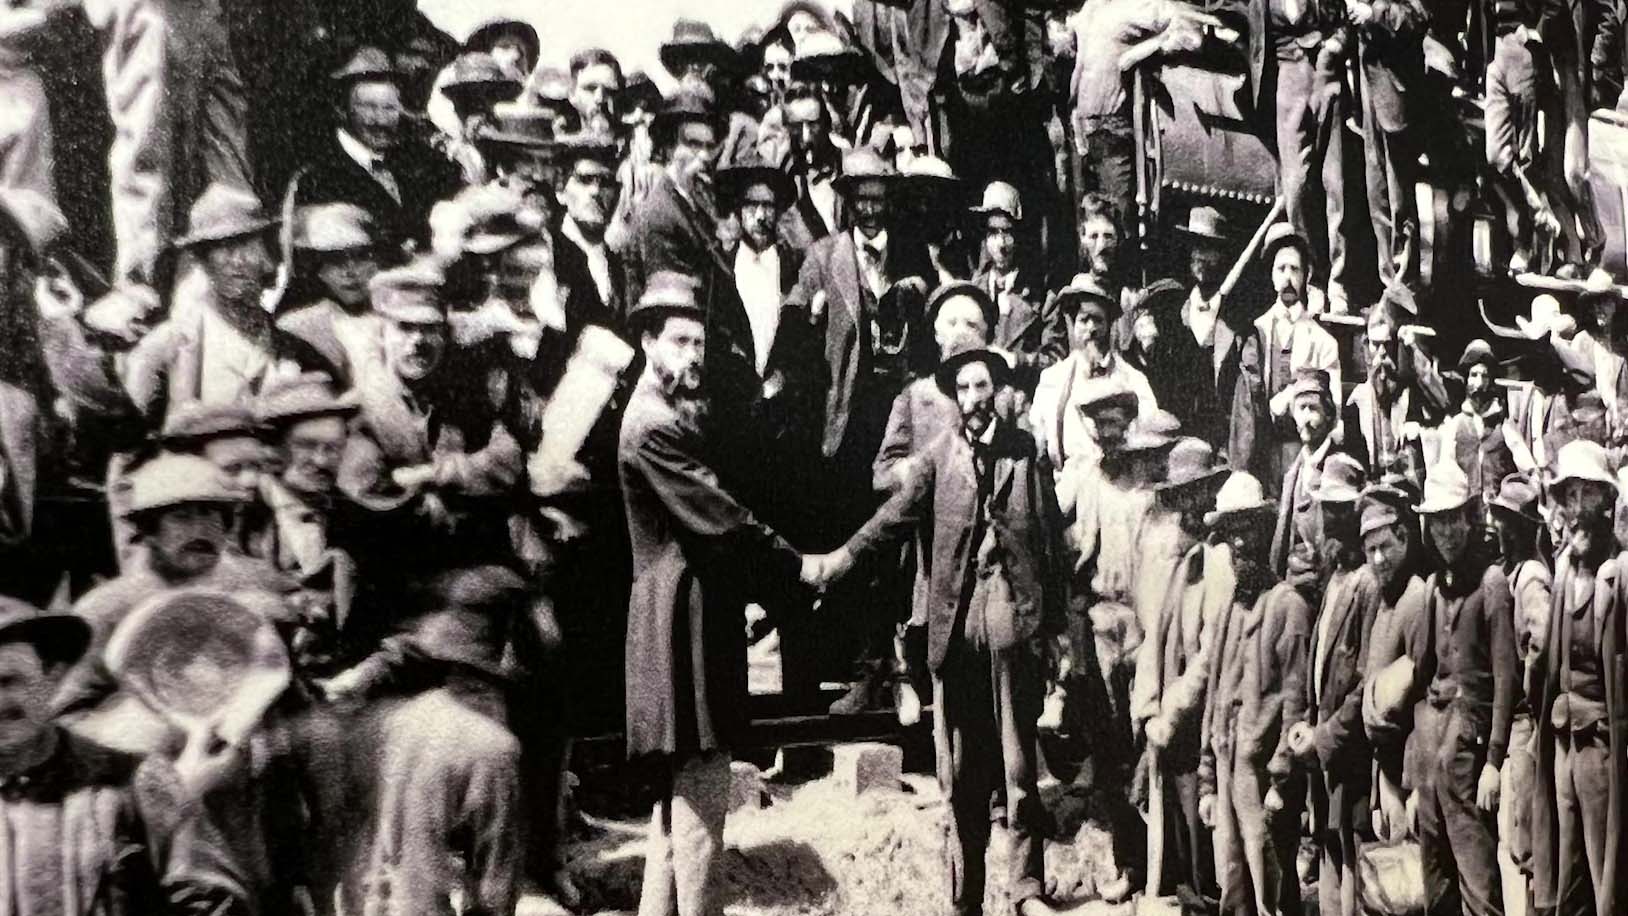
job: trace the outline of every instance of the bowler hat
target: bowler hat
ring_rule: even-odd
[[[503,18],[492,20],[477,26],[465,41],[463,46],[466,51],[481,51],[490,53],[500,39],[507,37],[517,40],[525,49],[528,66],[536,66],[540,56],[540,41],[536,29],[528,23],[512,19]]]
[[[1095,277],[1089,274],[1078,274],[1061,290],[1057,293],[1057,305],[1063,314],[1071,318],[1083,307],[1089,305],[1099,309],[1106,320],[1111,321],[1117,318],[1121,312],[1121,306],[1118,298],[1105,289]]]
[[[1303,258],[1309,263],[1312,256],[1311,248],[1307,239],[1288,222],[1280,222],[1271,226],[1268,230],[1262,246],[1262,259],[1270,265],[1278,249],[1287,245],[1292,245],[1299,249]]]
[[[160,433],[160,441],[170,447],[192,449],[206,442],[218,439],[260,436],[263,431],[252,410],[242,403],[190,401],[178,405],[169,411]]]
[[[1005,383],[1011,368],[1002,355],[980,343],[964,342],[951,348],[937,369],[936,380],[939,387],[945,394],[953,396],[956,390],[956,376],[962,367],[975,362],[983,363],[988,369],[992,381],[997,388]]]
[[[1354,458],[1344,453],[1336,452],[1325,458],[1319,477],[1318,485],[1311,495],[1314,501],[1320,503],[1355,503],[1360,495],[1366,476],[1363,466]]]
[[[91,628],[84,618],[74,614],[46,612],[18,599],[0,595],[0,643],[25,642],[31,643],[44,661],[71,665],[80,659],[88,647],[92,638]]]
[[[698,299],[699,280],[690,275],[674,271],[656,271],[651,275],[639,300],[628,312],[627,320],[631,324],[671,315],[679,315],[701,319],[705,317]]]
[[[0,187],[0,221],[8,223],[14,228],[21,241],[25,242],[36,256],[44,256],[68,229],[66,217],[49,198],[31,189],[19,187]]]
[[[1226,464],[1217,462],[1214,447],[1208,442],[1198,437],[1182,437],[1172,447],[1167,456],[1165,480],[1152,485],[1157,496],[1168,500],[1192,492],[1201,492],[1203,488],[1210,485],[1219,486],[1229,472]]]
[[[326,373],[315,372],[273,381],[258,395],[254,414],[263,425],[278,427],[288,425],[302,420],[324,417],[348,418],[359,411],[359,402],[354,393],[336,394],[332,380]]]
[[[986,340],[993,335],[999,320],[998,307],[986,290],[979,285],[968,281],[953,281],[939,287],[928,300],[926,308],[926,324],[930,327],[936,320],[940,308],[949,300],[956,297],[966,297],[972,299],[979,308],[985,323],[985,334]]]
[[[1217,208],[1206,206],[1198,206],[1190,209],[1186,223],[1175,227],[1176,232],[1193,239],[1200,239],[1212,242],[1226,242],[1231,240],[1228,232],[1230,228],[1229,221]]]
[[[1461,372],[1467,373],[1475,365],[1487,365],[1495,374],[1498,368],[1498,363],[1489,344],[1484,339],[1474,339],[1467,344],[1458,362],[1458,367]]]
[[[833,32],[821,30],[809,33],[798,47],[791,65],[791,76],[794,80],[811,83],[830,83],[836,85],[851,85],[863,82],[867,75],[868,61],[866,55]]]
[[[864,147],[844,153],[840,174],[833,181],[833,186],[840,193],[847,195],[854,183],[866,180],[880,180],[891,184],[899,178],[897,171],[875,151]]]
[[[1207,512],[1204,519],[1205,526],[1212,528],[1229,519],[1243,516],[1272,513],[1276,510],[1273,501],[1266,499],[1260,481],[1250,473],[1234,470],[1217,491],[1214,511]]]
[[[203,458],[187,454],[165,453],[150,460],[129,474],[129,495],[123,513],[125,517],[134,518],[156,510],[195,504],[218,504],[225,506],[242,502],[248,495],[232,488],[216,466]]]
[[[738,206],[747,190],[754,185],[763,184],[768,186],[774,194],[779,206],[785,208],[796,198],[796,187],[789,174],[782,169],[765,163],[752,157],[715,170],[714,185],[722,199],[729,201]]]
[[[1489,504],[1490,509],[1502,511],[1534,523],[1542,523],[1542,518],[1538,511],[1539,495],[1537,490],[1525,476],[1520,474],[1511,474],[1502,479],[1497,496]]]
[[[460,55],[453,63],[449,80],[439,90],[457,106],[472,106],[479,107],[513,99],[521,92],[522,82],[518,75],[505,70],[491,54],[480,51],[470,51]]]
[[[227,241],[263,233],[279,224],[280,219],[266,215],[259,199],[250,191],[216,181],[208,186],[190,207],[188,233],[172,242],[175,248],[182,249]]]
[[[341,86],[348,86],[357,82],[391,82],[400,84],[405,78],[386,52],[375,46],[362,46],[355,51],[345,64],[330,73],[329,77],[332,82]]]
[[[403,324],[438,325],[447,323],[446,305],[442,296],[446,277],[435,264],[427,259],[421,258],[404,266],[381,272],[370,281],[369,288],[373,310],[388,320]]]
[[[1459,509],[1466,505],[1472,497],[1468,480],[1463,469],[1450,456],[1438,461],[1427,470],[1422,500],[1414,509],[1420,515],[1438,514]]]
[[[292,667],[274,624],[281,615],[279,597],[266,592],[233,594],[205,588],[168,590],[144,601],[118,624],[109,641],[104,661],[119,682],[159,715],[190,732],[204,726],[229,744],[236,745],[253,730],[265,712],[288,687]]]
[[[354,204],[341,202],[302,206],[294,213],[293,244],[296,249],[320,252],[354,251],[374,248],[377,243],[374,220],[369,212]]]
[[[1002,181],[992,181],[985,187],[980,204],[971,208],[971,212],[985,218],[996,213],[1002,213],[1015,222],[1020,222],[1024,219],[1020,194],[1014,186]]]
[[[661,45],[658,52],[661,63],[675,78],[690,63],[711,63],[722,69],[733,70],[738,66],[739,60],[733,48],[719,38],[709,24],[693,19],[681,17],[674,22],[672,37]]]

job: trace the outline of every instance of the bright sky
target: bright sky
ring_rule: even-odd
[[[784,0],[419,0],[420,9],[436,24],[460,41],[477,25],[490,19],[502,17],[527,20],[539,29],[543,61],[563,67],[571,51],[588,46],[604,47],[618,55],[627,71],[642,69],[660,82],[666,79],[657,57],[657,47],[670,36],[672,21],[681,16],[707,21],[726,43],[735,44],[745,29],[754,24],[768,25],[777,15]],[[821,0],[828,6],[839,5],[842,0]]]

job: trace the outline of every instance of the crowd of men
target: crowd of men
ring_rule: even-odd
[[[1428,913],[1618,913],[1628,780],[1628,476],[1628,332],[1589,173],[1589,108],[1617,103],[1625,17],[1611,4],[1332,2],[853,0],[840,12],[799,1],[731,46],[703,22],[679,18],[660,50],[669,92],[597,48],[550,67],[532,25],[496,20],[453,48],[421,18],[327,37],[322,125],[276,120],[245,93],[241,49],[214,0],[41,1],[0,6],[0,910],[22,913],[512,913],[525,889],[580,903],[563,851],[572,737],[617,732],[658,786],[640,904],[643,916],[715,914],[732,753],[749,723],[747,648],[776,645],[789,708],[849,715],[890,707],[907,728],[929,716],[950,819],[948,883],[956,913],[982,912],[992,828],[1009,833],[1007,893],[1022,916],[1077,907],[1046,896],[1044,784],[1073,784],[1105,801],[1121,872],[1101,896],[1169,895],[1234,914],[1298,913],[1310,880],[1323,914],[1352,914],[1416,892]],[[1278,207],[1256,235],[1201,199],[1157,233],[1136,173],[1139,84],[1164,59],[1221,49],[1237,54],[1264,142],[1277,152]],[[84,192],[85,175],[54,167],[56,85],[34,71],[71,16],[101,41],[113,244],[104,271],[58,200]],[[1506,214],[1508,268],[1553,288],[1508,327],[1425,281],[1418,187],[1444,191],[1449,224],[1483,204]],[[1465,99],[1485,108],[1485,156],[1447,125]],[[1378,254],[1374,278],[1348,250],[1364,196]],[[1423,888],[1376,865],[1416,847]],[[1476,339],[1448,353],[1447,312]]]

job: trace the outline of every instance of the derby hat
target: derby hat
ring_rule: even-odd
[[[893,183],[900,177],[897,171],[881,156],[873,150],[864,147],[844,153],[840,174],[833,181],[833,186],[841,195],[851,193],[852,186],[859,181],[876,180]]]
[[[90,625],[80,616],[67,613],[49,613],[20,600],[6,596],[0,596],[0,644],[23,642],[31,643],[47,665],[53,662],[70,665],[81,658],[91,642],[92,634]]]
[[[259,394],[255,407],[255,417],[265,426],[279,427],[318,417],[351,417],[359,411],[359,400],[354,393],[336,394],[332,380],[326,373],[314,372],[273,381]]]
[[[384,50],[373,46],[362,46],[356,50],[344,65],[328,74],[334,84],[345,87],[358,82],[385,82],[402,83],[404,76]]]
[[[377,244],[374,218],[369,212],[354,204],[341,202],[301,206],[294,214],[293,245],[296,249],[319,252],[340,252],[373,249]]]
[[[1473,495],[1465,471],[1450,457],[1438,461],[1427,470],[1422,501],[1413,508],[1420,516],[1442,513],[1457,510],[1468,504]]]
[[[1230,471],[1225,464],[1217,461],[1213,446],[1205,440],[1195,437],[1182,437],[1172,447],[1167,456],[1165,479],[1152,485],[1156,494],[1167,499],[1194,492],[1211,485],[1219,486]]]
[[[528,65],[535,66],[540,56],[540,43],[539,36],[535,28],[529,24],[518,20],[503,18],[492,20],[477,26],[464,42],[463,48],[467,51],[491,52],[499,40],[506,37],[516,39],[526,51]]]
[[[167,446],[179,448],[192,449],[206,442],[218,439],[249,437],[258,437],[265,431],[252,410],[241,403],[189,401],[178,405],[168,413],[160,433],[160,441]]]
[[[956,390],[956,378],[961,368],[972,363],[982,363],[987,367],[994,386],[998,388],[1006,383],[1010,372],[1010,366],[1002,355],[982,344],[963,341],[952,347],[936,371],[935,375],[938,386],[946,395],[953,397]]]
[[[1262,515],[1275,512],[1275,503],[1265,498],[1261,482],[1248,472],[1233,471],[1217,491],[1214,510],[1205,514],[1205,525],[1212,528],[1227,520],[1243,516]]]
[[[684,67],[693,63],[709,63],[726,70],[734,70],[740,62],[734,49],[718,37],[709,24],[693,19],[681,17],[674,22],[672,37],[660,46],[658,56],[664,68],[675,77],[679,76]]]
[[[1002,213],[1015,222],[1023,222],[1023,211],[1020,194],[1014,186],[1002,181],[992,181],[984,189],[980,204],[970,209],[972,213],[985,218],[996,213]]]
[[[1268,230],[1263,242],[1261,257],[1269,266],[1273,260],[1278,249],[1287,245],[1292,245],[1299,249],[1303,258],[1309,264],[1313,255],[1309,241],[1288,222],[1280,222],[1272,225]]]
[[[26,243],[35,256],[43,258],[68,230],[68,223],[63,213],[49,198],[31,189],[19,187],[0,187],[0,220],[12,226],[20,240]]]
[[[1353,457],[1344,453],[1336,452],[1326,457],[1320,473],[1317,487],[1310,497],[1317,503],[1355,503],[1362,491],[1366,475],[1363,466]]]
[[[219,469],[212,463],[200,457],[185,454],[165,453],[151,459],[128,475],[128,501],[123,511],[124,517],[133,518],[155,511],[184,505],[203,504],[233,505],[242,502],[247,495],[231,487]]]
[[[1467,344],[1458,362],[1458,369],[1465,374],[1475,365],[1486,365],[1496,374],[1499,364],[1494,355],[1490,345],[1484,339],[1474,339]]]
[[[388,320],[403,324],[438,325],[447,323],[447,310],[442,294],[446,276],[435,263],[424,257],[405,265],[378,273],[368,284],[373,310]]]
[[[121,686],[131,691],[156,713],[189,733],[205,728],[232,746],[244,740],[290,683],[291,664],[274,624],[282,615],[280,597],[266,592],[229,593],[205,588],[169,590],[144,601],[116,625],[103,660]]]
[[[791,65],[791,76],[794,80],[811,83],[829,83],[835,85],[852,85],[864,82],[867,76],[868,62],[865,54],[833,32],[824,30],[809,33],[798,47]]]
[[[1064,288],[1057,293],[1057,305],[1064,315],[1071,318],[1083,307],[1089,305],[1099,308],[1106,320],[1111,321],[1117,318],[1121,311],[1121,306],[1118,298],[1105,289],[1095,277],[1089,274],[1077,274]]]
[[[1216,208],[1204,206],[1190,208],[1187,223],[1174,227],[1176,232],[1192,239],[1200,239],[1212,242],[1230,242],[1230,221]]]
[[[951,299],[960,296],[972,299],[978,306],[985,322],[986,339],[992,337],[999,321],[999,309],[987,291],[979,285],[968,281],[953,281],[939,287],[928,300],[925,313],[926,323],[929,327],[935,322],[941,307]]]
[[[480,51],[470,51],[460,55],[453,63],[449,80],[440,87],[440,91],[458,107],[483,106],[514,99],[521,92],[522,82],[518,75],[504,69],[491,54]]]
[[[755,157],[740,160],[716,170],[714,177],[714,185],[720,197],[738,206],[747,190],[758,184],[767,185],[773,193],[780,207],[785,208],[795,200],[797,195],[796,187],[790,175],[782,169],[763,162]]]
[[[1550,486],[1557,494],[1571,484],[1582,482],[1596,482],[1610,486],[1614,491],[1618,485],[1616,475],[1611,472],[1607,451],[1602,444],[1586,439],[1578,439],[1566,444],[1559,449]]]
[[[1536,524],[1542,524],[1542,518],[1538,510],[1539,500],[1538,489],[1522,474],[1511,474],[1502,479],[1497,496],[1489,502],[1489,509],[1504,512]]]
[[[651,275],[639,300],[628,313],[627,319],[630,324],[641,321],[649,321],[670,315],[680,315],[701,320],[706,316],[698,300],[699,281],[690,275],[674,271],[656,271]]]
[[[188,233],[173,241],[174,248],[182,249],[228,241],[261,234],[279,225],[280,219],[266,215],[260,201],[252,192],[219,182],[210,184],[190,207]]]

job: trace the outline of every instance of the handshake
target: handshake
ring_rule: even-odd
[[[803,556],[800,577],[802,583],[815,589],[823,591],[850,571],[854,564],[854,557],[845,548],[839,548],[834,552],[822,555],[810,554]]]

